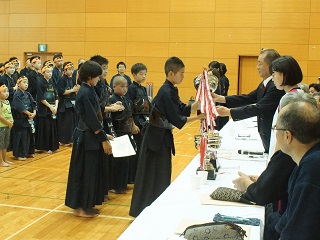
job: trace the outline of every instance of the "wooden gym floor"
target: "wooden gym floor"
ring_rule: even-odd
[[[133,220],[128,214],[130,205],[133,185],[129,185],[130,189],[127,194],[119,195],[110,193],[111,200],[107,201],[101,206],[96,206],[102,213],[97,217],[92,219],[76,217],[72,213],[71,209],[64,205],[65,194],[71,151],[71,147],[62,147],[54,154],[36,153],[35,158],[29,158],[25,161],[15,161],[12,157],[12,152],[7,153],[8,159],[15,163],[10,167],[0,167],[0,239],[94,239],[117,239]],[[172,179],[175,179],[179,174],[198,152],[194,147],[193,136],[199,133],[199,122],[197,121],[186,125],[182,130],[174,129],[174,134],[176,150],[176,156],[173,156],[173,174]]]

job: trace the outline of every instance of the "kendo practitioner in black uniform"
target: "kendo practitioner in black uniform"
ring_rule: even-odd
[[[37,87],[37,93],[38,117],[36,141],[36,149],[41,150],[48,151],[46,152],[51,153],[59,148],[57,121],[56,116],[58,104],[58,94],[51,78],[52,74],[52,67],[44,66],[41,71],[43,75],[42,79],[38,82]]]
[[[134,80],[132,84],[128,87],[128,91],[126,96],[132,103],[132,108],[133,118],[136,125],[140,129],[140,133],[133,135],[135,141],[137,146],[137,155],[133,156],[129,164],[129,176],[128,183],[134,183],[135,178],[136,174],[138,158],[139,154],[138,154],[141,148],[142,138],[143,131],[147,124],[149,120],[150,108],[150,103],[148,98],[147,91],[145,87],[141,85],[146,79],[147,73],[147,67],[141,63],[137,63],[132,66],[131,71]]]
[[[63,55],[60,53],[58,53],[53,56],[53,61],[55,65],[53,69],[52,75],[52,79],[55,85],[57,83],[61,76],[62,77],[64,71],[63,68],[63,63],[64,65],[63,59]]]
[[[38,82],[42,79],[42,75],[40,72],[42,66],[41,65],[41,60],[39,56],[34,56],[30,58],[31,66],[31,71],[30,71],[28,76],[29,84],[27,91],[31,94],[34,100],[36,101],[37,93],[37,86]]]
[[[9,94],[8,100],[10,104],[11,108],[12,107],[13,95],[14,93],[17,89],[16,82],[13,78],[13,74],[15,70],[15,69],[14,65],[10,62],[9,61],[4,64],[5,74],[0,78],[0,82],[1,84],[5,84],[8,88]],[[9,144],[7,148],[7,151],[11,151],[12,149],[13,138],[14,136],[12,128],[11,127],[10,134],[11,132],[10,137]]]
[[[136,217],[142,212],[144,208],[148,206],[170,185],[172,166],[171,160],[172,158],[171,153],[175,154],[174,144],[172,130],[173,126],[181,128],[188,122],[200,119],[205,115],[201,114],[195,116],[189,117],[191,113],[197,114],[198,102],[194,102],[190,107],[180,101],[178,90],[174,85],[181,83],[184,77],[184,64],[178,57],[170,57],[165,64],[165,68],[166,80],[159,90],[156,96],[151,103],[152,107],[150,115],[149,123],[144,134],[138,164],[137,171],[129,215]]]
[[[72,141],[72,137],[76,122],[76,116],[74,108],[75,98],[80,86],[76,84],[72,78],[73,69],[74,69],[72,62],[65,62],[63,65],[64,72],[62,77],[58,80],[57,85],[57,90],[59,97],[58,111],[57,115],[58,127],[58,135],[59,143],[63,146],[69,146]]]
[[[104,200],[104,191],[102,181],[103,170],[102,163],[104,154],[112,154],[112,149],[107,139],[107,135],[103,129],[101,110],[98,97],[93,87],[96,85],[102,72],[101,66],[93,61],[87,61],[82,65],[79,77],[82,81],[81,86],[76,98],[75,110],[79,117],[79,121],[73,137],[74,142],[72,152],[66,194],[65,205],[73,209],[76,216],[87,217],[94,217],[99,214],[99,210],[95,209],[95,205],[101,205]]]
[[[136,134],[139,132],[139,128],[135,125],[132,116],[132,106],[131,102],[124,96],[127,92],[127,81],[123,76],[118,76],[114,78],[113,85],[114,93],[110,100],[110,103],[114,104],[120,101],[124,107],[124,110],[119,112],[112,112],[112,118],[114,129],[118,137],[119,136],[128,135],[132,144],[134,148],[136,148],[132,133]],[[120,157],[114,158],[113,173],[113,179],[112,188],[111,192],[118,194],[126,193],[127,185],[128,181],[129,167],[129,162],[133,156],[129,156],[127,157]]]
[[[13,141],[13,156],[18,160],[26,160],[26,157],[34,157],[35,148],[34,137],[34,125],[33,120],[36,115],[36,103],[29,92],[26,91],[28,87],[28,80],[24,75],[17,80],[18,90],[14,93],[13,102],[12,112],[14,120],[13,132],[14,136]]]
[[[13,77],[13,73],[15,70],[14,66],[11,62],[7,62],[4,64],[5,68],[5,74],[0,78],[0,82],[8,87],[9,95],[8,99],[10,103],[11,104],[12,104],[14,91],[16,91],[17,90],[16,83],[12,77]]]
[[[9,63],[10,62],[14,65],[15,69],[14,74],[13,72],[12,77],[15,83],[17,82],[17,80],[20,76],[19,71],[18,73],[19,65],[19,61],[17,57],[12,57],[9,59]]]
[[[109,60],[104,57],[100,55],[95,55],[90,58],[90,60],[95,62],[99,64],[102,69],[102,73],[99,77],[99,80],[97,84],[94,88],[98,96],[103,119],[103,124],[105,132],[113,137],[117,137],[113,127],[111,116],[111,112],[120,111],[124,109],[124,108],[121,102],[117,104],[110,104],[110,99],[112,91],[106,80]],[[104,158],[103,165],[104,172],[103,176],[104,178],[103,182],[105,191],[105,199],[106,201],[110,199],[108,193],[111,188],[112,180],[113,156],[104,154]]]
[[[20,71],[20,76],[24,76],[28,77],[28,73],[29,74],[31,70],[31,65],[30,58],[29,56],[26,60],[26,66],[22,69]]]

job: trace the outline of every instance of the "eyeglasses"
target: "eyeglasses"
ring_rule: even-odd
[[[270,128],[274,131],[278,131],[276,130],[283,131],[288,131],[288,129],[285,129],[281,128],[283,129],[276,127],[278,126],[274,125]]]

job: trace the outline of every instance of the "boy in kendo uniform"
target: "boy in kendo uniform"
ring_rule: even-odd
[[[132,84],[128,87],[128,91],[126,95],[127,98],[132,101],[133,105],[132,109],[133,113],[133,118],[135,123],[139,128],[141,130],[140,133],[133,135],[135,141],[137,146],[137,155],[133,156],[130,162],[129,173],[129,183],[134,183],[136,172],[139,153],[141,147],[143,130],[146,126],[148,122],[149,118],[150,108],[150,103],[148,98],[147,91],[145,87],[141,85],[146,79],[147,73],[147,67],[141,63],[137,63],[132,66],[131,71],[134,80]]]
[[[122,136],[128,134],[129,138],[135,149],[135,143],[132,134],[136,134],[139,132],[139,128],[135,124],[132,117],[132,112],[131,101],[126,98],[125,95],[127,92],[127,81],[123,76],[118,76],[114,78],[113,85],[114,93],[110,100],[111,105],[120,101],[124,107],[124,111],[114,112],[111,113],[112,116],[113,126],[117,136]],[[128,180],[129,168],[129,163],[132,157],[118,157],[114,159],[113,176],[112,190],[110,191],[117,194],[122,194],[126,192]]]
[[[5,74],[0,78],[0,82],[4,84],[8,87],[9,95],[8,99],[10,103],[11,104],[12,104],[14,91],[18,90],[17,89],[16,83],[12,77],[15,70],[15,68],[13,64],[11,62],[7,61],[4,65],[5,69]]]
[[[38,83],[42,77],[42,76],[40,72],[42,66],[41,65],[41,60],[39,56],[34,56],[30,58],[31,66],[31,70],[28,75],[28,76],[29,83],[27,91],[31,94],[34,100],[36,101],[37,93],[37,85]]]
[[[14,136],[13,141],[13,156],[18,160],[26,160],[27,157],[34,157],[35,148],[34,139],[34,125],[33,120],[36,115],[36,104],[31,94],[26,91],[28,87],[28,80],[24,75],[17,80],[17,84],[18,88],[13,97],[13,104],[12,112],[14,120],[13,132]]]
[[[52,74],[52,68],[48,66],[44,66],[41,71],[43,76],[39,82],[37,86],[38,114],[37,133],[36,138],[36,149],[40,150],[47,151],[47,153],[51,153],[59,148],[57,121],[56,116],[58,104],[58,94],[51,78]]]
[[[62,76],[64,71],[63,70],[63,66],[64,62],[63,61],[63,57],[61,53],[58,53],[53,56],[53,61],[55,65],[52,72],[52,79],[55,85],[56,85],[58,81]]]
[[[59,97],[59,101],[57,114],[58,128],[58,137],[59,143],[63,146],[70,146],[76,122],[76,116],[74,107],[76,94],[79,90],[80,86],[76,84],[72,78],[72,74],[74,69],[72,62],[65,62],[63,65],[63,75],[58,81],[56,86]]]
[[[110,99],[112,91],[106,80],[109,60],[104,57],[100,55],[95,55],[90,58],[90,60],[95,62],[99,64],[102,69],[102,73],[99,77],[99,80],[94,88],[99,98],[99,102],[102,114],[104,130],[105,130],[107,134],[111,135],[112,137],[116,137],[116,134],[114,130],[111,116],[111,112],[122,111],[124,108],[121,102],[114,104],[110,104]],[[113,156],[105,154],[103,164],[104,177],[103,181],[105,192],[104,200],[106,201],[110,199],[108,193],[109,190],[111,190],[112,180]]]
[[[12,77],[15,83],[16,83],[17,79],[21,76],[20,75],[18,71],[20,63],[19,65],[19,61],[17,57],[12,57],[9,59],[9,63],[10,62],[14,65],[15,69],[14,73],[13,73]]]
[[[26,64],[24,68],[20,70],[20,76],[24,76],[28,77],[28,75],[31,70],[31,66],[30,57],[26,59]]]

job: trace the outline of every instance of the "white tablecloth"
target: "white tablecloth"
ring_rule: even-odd
[[[250,232],[250,239],[255,240],[262,239],[264,223],[264,207],[258,206],[244,206],[246,207],[232,206],[202,205],[200,199],[200,195],[209,195],[216,187],[221,186],[233,188],[232,180],[238,176],[237,172],[240,171],[250,174],[258,175],[265,169],[267,156],[260,158],[251,158],[237,153],[239,149],[264,151],[259,135],[257,131],[255,119],[251,118],[243,121],[235,122],[231,121],[220,131],[220,135],[223,136],[221,148],[219,150],[218,157],[221,168],[218,173],[216,180],[208,180],[206,185],[201,185],[199,189],[193,189],[190,185],[190,175],[195,174],[196,170],[199,165],[199,155],[196,156],[177,178],[155,202],[144,210],[133,222],[119,238],[121,240],[151,240],[182,239],[175,232],[180,222],[184,219],[194,219],[211,222],[216,212],[224,215],[259,218],[261,221],[261,225],[257,227],[252,226]],[[249,132],[250,137],[245,139],[238,139],[238,132],[242,136]]]

